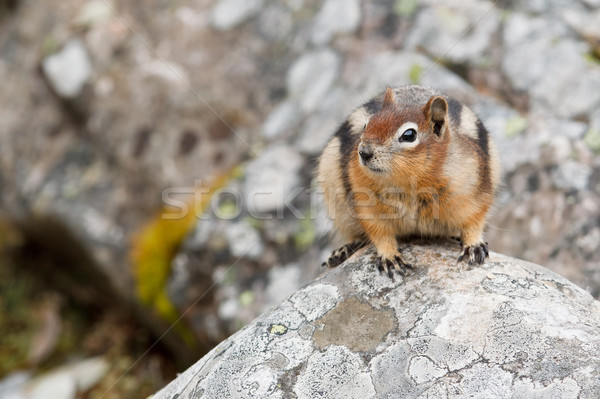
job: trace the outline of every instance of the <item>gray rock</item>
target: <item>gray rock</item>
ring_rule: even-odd
[[[552,53],[555,61],[548,67],[544,76],[531,90],[532,99],[540,102],[542,106],[546,106],[562,117],[575,117],[585,115],[594,110],[600,105],[600,68],[588,64],[584,57],[587,50],[587,45],[583,43],[567,42],[562,45],[557,45]],[[571,59],[570,67],[566,69],[560,60]]]
[[[96,385],[101,378],[105,376],[109,368],[109,363],[102,357],[97,357],[75,361],[42,374],[24,384],[17,391],[9,392],[6,398],[24,398],[33,399],[56,398],[62,398],[66,399],[75,398],[78,393],[84,392],[89,390]],[[0,390],[0,394],[4,393]]]
[[[115,6],[109,2],[105,3],[101,0],[92,0],[83,4],[78,13],[76,19],[77,24],[85,26],[93,26],[104,22],[115,16],[111,10],[111,8]]]
[[[562,12],[566,9],[573,6],[575,2],[568,0],[532,0],[525,2],[519,2],[515,4],[515,8],[529,13],[540,14],[558,14]]]
[[[72,39],[66,44],[62,50],[45,58],[42,63],[42,69],[49,83],[55,92],[60,96],[68,99],[77,97],[81,92],[84,85],[89,79],[92,73],[92,67],[84,45],[80,39]]]
[[[307,113],[316,109],[326,94],[337,77],[340,66],[340,60],[338,55],[329,49],[325,49],[304,54],[293,64],[288,72],[287,79],[287,86],[290,96],[298,101],[302,110]]]
[[[376,393],[372,378],[364,360],[360,355],[343,346],[330,345],[323,352],[315,351],[307,360],[304,372],[299,375],[294,390],[299,399],[308,399],[319,397],[326,399],[346,398],[351,399],[373,398]]]
[[[566,191],[575,189],[576,190],[582,190],[587,189],[589,178],[593,170],[587,165],[571,160],[567,160],[558,166],[552,175],[554,184],[557,187]]]
[[[72,377],[65,373],[50,373],[52,374],[42,376],[34,381],[31,386],[26,391],[27,397],[33,399],[42,399],[50,397],[69,399],[76,399],[77,389],[76,384]]]
[[[515,88],[525,90],[535,84],[543,75],[548,61],[547,52],[551,49],[554,38],[561,37],[567,34],[567,28],[561,20],[554,20],[537,17],[532,17],[519,13],[513,13],[507,17],[503,31],[503,39],[505,50],[501,67]]]
[[[588,6],[593,7],[600,7],[600,0],[584,0],[582,1],[588,5]]]
[[[325,147],[328,141],[336,130],[342,119],[341,118],[337,119],[326,113],[319,113],[307,121],[301,129],[300,136],[297,142],[298,147],[305,153],[313,155],[317,155],[321,153]]]
[[[348,101],[349,95],[347,90],[336,88],[329,92],[323,100],[319,108],[319,112],[311,116],[304,124],[300,130],[299,136],[296,143],[301,150],[307,154],[316,155],[321,152],[338,127],[351,111],[354,108],[361,104],[360,98],[353,104]]]
[[[532,112],[528,115],[522,115],[510,108],[491,101],[484,101],[474,104],[473,108],[494,138],[499,151],[503,171],[507,173],[514,172],[519,166],[539,163],[543,147],[549,146],[552,150],[552,159],[545,159],[545,162],[562,162],[570,158],[572,148],[571,141],[580,139],[586,131],[586,124],[567,119],[558,118],[547,111],[541,112]]]
[[[568,9],[563,14],[563,18],[568,25],[582,37],[587,39],[596,41],[600,40],[600,11],[597,7],[600,6],[600,1],[599,1],[595,11],[591,12],[583,8],[579,9]]]
[[[235,258],[246,257],[252,259],[258,259],[262,255],[264,248],[261,238],[257,230],[244,221],[241,221],[236,223],[232,223],[225,231],[231,253]]]
[[[212,15],[212,25],[216,28],[223,31],[228,30],[236,26],[258,13],[263,3],[263,0],[220,0],[214,8]]]
[[[270,269],[268,273],[269,283],[265,290],[267,298],[268,304],[278,304],[293,293],[300,285],[301,275],[302,272],[299,265],[294,263],[283,266],[277,266]]]
[[[416,52],[405,51],[399,52],[389,51],[379,53],[362,64],[360,69],[356,71],[356,81],[361,82],[361,86],[357,90],[366,99],[381,93],[387,85],[396,86],[402,85],[417,84],[434,87],[463,101],[473,101],[477,96],[475,90],[457,75],[435,63],[430,59]]]
[[[466,62],[473,63],[482,63],[483,57],[490,48],[493,36],[500,26],[500,12],[491,1],[466,1],[464,2],[454,2],[450,5],[444,4],[433,5],[419,13],[407,39],[407,47],[411,49],[423,48],[435,58],[445,59],[460,63]]]
[[[248,163],[246,167],[246,175],[243,189],[248,210],[253,217],[260,219],[266,217],[264,213],[278,210],[283,211],[285,203],[300,185],[299,172],[304,162],[303,158],[296,149],[285,145],[275,145],[266,149],[259,157]]]
[[[351,33],[357,30],[359,26],[361,18],[361,6],[359,0],[327,0],[323,5],[316,17],[312,35],[312,40],[315,44],[322,45],[328,43],[334,35],[344,33]]]
[[[456,263],[458,247],[454,242],[412,243],[403,250],[403,256],[416,266],[416,270],[405,278],[399,276],[393,281],[377,272],[373,264],[373,249],[363,250],[339,267],[326,273],[314,282],[260,317],[221,344],[153,397],[159,399],[180,397],[277,398],[291,397],[306,398],[395,398],[482,397],[532,397],[597,398],[600,391],[600,304],[582,289],[542,267],[494,253],[484,265],[470,270]]]
[[[520,90],[526,90],[530,92],[533,108],[548,109],[560,117],[574,117],[584,115],[597,108],[600,103],[600,68],[586,61],[585,54],[589,51],[586,43],[569,37],[570,32],[563,20],[547,18],[532,18],[519,14],[514,14],[508,18],[504,32],[504,39],[506,51],[502,61],[502,68],[514,87]],[[569,60],[568,67],[565,67],[565,60]]]
[[[587,146],[593,151],[598,152],[600,151],[600,127],[595,127],[593,126],[586,134],[584,138],[584,141]]]
[[[9,374],[3,377],[0,381],[0,398],[7,399],[25,399],[25,396],[22,390],[26,383],[32,379],[31,372],[21,371],[17,371]]]
[[[293,130],[300,120],[302,115],[298,105],[294,102],[289,100],[283,102],[272,110],[262,127],[262,136],[271,141],[277,138],[287,138],[291,136],[293,132]]]
[[[271,40],[284,40],[288,38],[293,28],[293,18],[290,11],[285,7],[276,4],[269,7],[260,13],[260,18],[259,29],[263,36]]]
[[[584,142],[592,151],[596,152],[600,152],[600,108],[591,113],[590,120],[590,124],[584,136]]]

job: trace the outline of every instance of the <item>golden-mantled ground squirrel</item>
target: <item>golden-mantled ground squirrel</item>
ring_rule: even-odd
[[[409,86],[388,89],[383,93],[352,112],[327,145],[319,159],[318,177],[335,229],[347,244],[333,252],[325,264],[331,267],[336,266],[358,249],[371,242],[379,253],[376,259],[377,268],[392,277],[393,268],[402,274],[412,266],[404,262],[399,253],[397,239],[415,236],[460,237],[462,248],[458,261],[467,260],[469,265],[482,264],[488,255],[488,248],[482,237],[488,211],[492,205],[501,172],[497,152],[490,136],[480,120],[469,108],[452,98],[425,87]]]

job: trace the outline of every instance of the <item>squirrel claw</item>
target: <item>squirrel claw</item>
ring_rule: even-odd
[[[484,263],[485,258],[489,257],[489,252],[488,248],[487,243],[479,243],[469,246],[464,246],[459,256],[458,261],[468,260],[468,266],[480,265]]]
[[[367,244],[363,241],[353,241],[355,242],[348,243],[333,251],[327,260],[327,261],[322,263],[322,266],[326,266],[330,268],[337,267],[347,259],[359,249]]]
[[[385,273],[390,278],[394,281],[393,270],[397,271],[400,275],[405,276],[407,275],[408,269],[415,269],[412,265],[404,262],[399,255],[394,255],[392,259],[379,256],[375,259],[375,263],[380,273]]]

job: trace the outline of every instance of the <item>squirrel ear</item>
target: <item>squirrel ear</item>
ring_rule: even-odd
[[[389,87],[386,88],[382,109],[388,106],[392,106],[396,104],[396,97],[393,89]]]
[[[429,117],[432,123],[432,128],[434,133],[439,137],[442,133],[448,118],[447,116],[448,106],[446,101],[443,97],[435,96],[430,99],[428,103],[429,107]]]

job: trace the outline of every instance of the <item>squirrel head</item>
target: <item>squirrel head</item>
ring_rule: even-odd
[[[377,113],[373,114],[365,124],[358,147],[358,156],[360,164],[372,174],[381,176],[411,173],[412,168],[420,169],[426,167],[422,164],[431,157],[447,138],[449,133],[448,124],[448,103],[442,96],[432,96],[425,105],[412,104],[406,105],[398,103],[393,89],[387,87],[381,109]]]

